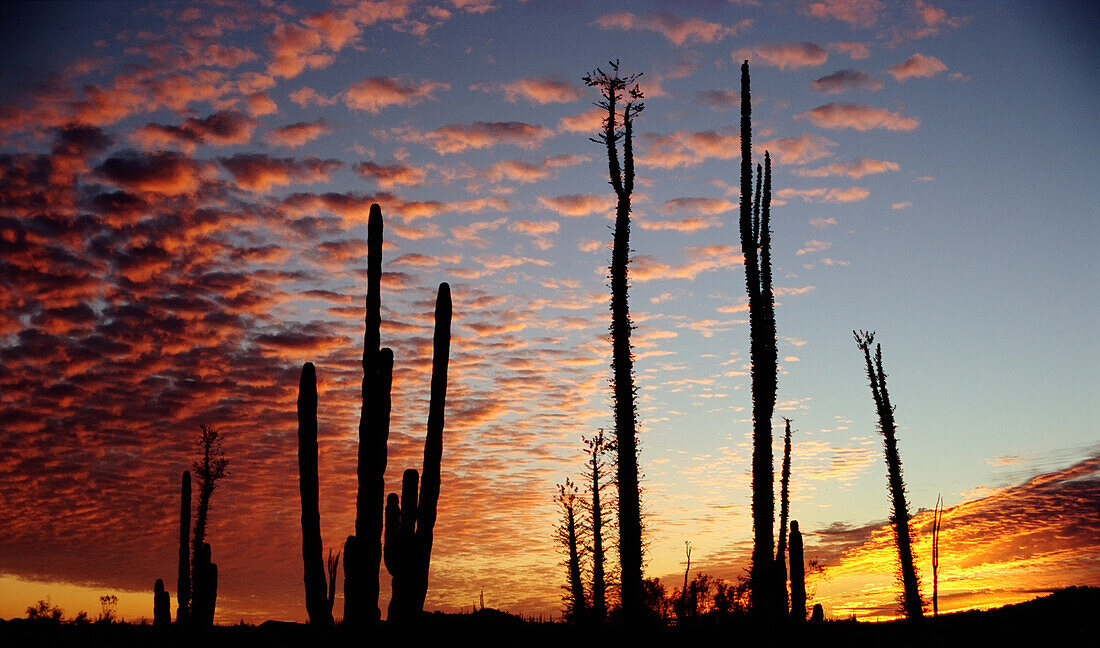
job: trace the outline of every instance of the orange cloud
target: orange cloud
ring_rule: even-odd
[[[374,179],[382,188],[391,188],[397,185],[409,185],[414,186],[422,184],[426,176],[425,170],[401,163],[390,165],[381,165],[371,162],[362,162],[354,166],[355,172],[365,178]]]
[[[828,60],[828,52],[815,44],[808,42],[793,42],[780,44],[767,44],[735,50],[732,55],[734,62],[739,63],[744,60],[749,60],[750,64],[757,63],[785,70],[823,65]]]
[[[940,613],[1015,603],[1068,586],[1100,582],[1095,530],[1100,529],[1100,457],[1092,456],[1068,468],[1038,475],[1022,483],[997,490],[987,496],[945,508],[940,540]],[[834,616],[891,617],[897,616],[895,574],[897,551],[889,524],[881,523],[858,528],[835,527],[810,534],[826,565],[824,578],[817,583],[817,597]],[[921,508],[909,522],[914,536],[914,552],[923,573],[924,595],[930,596],[931,574],[927,566],[930,555],[932,511]]]
[[[509,144],[527,148],[535,148],[545,139],[552,136],[552,132],[544,127],[518,122],[474,122],[462,124],[453,124],[439,128],[427,133],[424,137],[432,148],[441,155],[461,152],[469,148],[478,149],[488,148],[500,144]]]
[[[803,134],[792,138],[780,138],[758,143],[755,147],[758,152],[766,150],[772,154],[778,164],[806,164],[833,155],[829,147],[836,147],[837,143],[819,135]]]
[[[426,100],[435,100],[435,93],[451,89],[448,83],[423,80],[418,84],[405,84],[391,77],[378,77],[367,78],[350,86],[344,94],[344,102],[351,110],[364,110],[374,114],[389,106],[407,106],[416,104]]]
[[[323,135],[328,134],[331,130],[323,118],[312,121],[292,123],[275,129],[269,132],[266,138],[269,143],[291,148],[297,148]]]
[[[314,157],[310,157],[297,160],[293,158],[276,158],[261,154],[237,154],[228,158],[219,158],[219,162],[232,174],[238,186],[254,192],[264,192],[275,186],[281,186],[297,183],[309,184],[328,180],[332,171],[343,166],[343,162],[333,159],[324,160]]]
[[[740,137],[732,132],[706,131],[701,132],[678,131],[667,134],[644,133],[641,138],[645,145],[637,154],[638,165],[664,169],[695,165],[707,159],[734,159],[740,156]]]
[[[916,53],[901,63],[888,68],[888,72],[900,83],[910,78],[930,78],[949,69],[946,65],[937,58]]]
[[[148,148],[159,148],[175,145],[190,151],[198,144],[215,145],[245,144],[250,140],[257,123],[254,119],[234,111],[220,111],[201,119],[189,118],[178,126],[172,126],[150,123],[136,131],[134,138]]]
[[[531,77],[500,84],[483,82],[473,84],[470,89],[485,91],[502,90],[506,100],[512,103],[516,103],[522,99],[534,104],[541,105],[553,103],[569,103],[578,100],[582,95],[580,89],[564,81],[549,78],[537,77]]]
[[[561,118],[558,123],[558,130],[562,132],[577,133],[595,133],[601,130],[607,115],[607,111],[599,108],[593,108],[576,115]]]
[[[823,188],[803,189],[785,188],[778,191],[776,195],[783,200],[799,198],[808,203],[844,203],[857,202],[865,199],[870,195],[866,189],[858,187],[851,187],[845,189],[833,188],[827,189]]]
[[[563,216],[572,217],[580,217],[595,214],[607,214],[614,208],[616,200],[613,196],[607,195],[585,194],[571,194],[554,197],[539,196],[538,201],[544,208],[552,210]]]
[[[662,212],[667,213],[689,211],[705,215],[714,215],[727,212],[735,208],[737,204],[723,199],[703,198],[686,197],[665,201],[660,208]]]
[[[794,119],[807,119],[819,127],[833,129],[847,128],[863,131],[879,128],[894,131],[912,131],[920,125],[919,119],[906,117],[884,109],[848,103],[830,103],[796,115]]]
[[[650,256],[640,255],[633,258],[629,270],[630,278],[636,282],[645,282],[654,280],[681,279],[693,280],[701,273],[735,266],[743,264],[743,258],[731,245],[707,245],[705,246],[688,246],[683,249],[682,256],[688,260],[684,264],[674,265],[662,263]]]
[[[843,176],[858,178],[868,175],[882,173],[890,171],[898,171],[900,167],[897,163],[866,158],[859,158],[846,162],[838,162],[814,169],[799,169],[795,172],[802,177],[820,177]]]
[[[660,34],[677,46],[681,46],[687,43],[703,43],[708,44],[718,42],[728,36],[735,36],[742,30],[751,25],[751,19],[745,19],[730,27],[696,18],[683,18],[664,12],[641,17],[629,12],[618,12],[598,17],[593,23],[602,29],[637,30],[653,31]]]
[[[486,182],[497,183],[507,180],[523,183],[531,183],[551,177],[557,169],[565,168],[590,160],[590,156],[564,154],[545,158],[540,162],[532,163],[514,159],[505,159],[475,173],[475,177]]]
[[[203,180],[211,176],[209,164],[196,161],[180,153],[163,151],[142,155],[132,152],[124,153],[108,158],[96,168],[97,174],[102,178],[118,186],[132,190],[170,195],[186,194],[197,190]]]

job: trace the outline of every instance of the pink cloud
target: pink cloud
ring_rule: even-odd
[[[467,149],[480,149],[487,148],[500,144],[509,144],[527,148],[535,148],[545,139],[552,136],[552,132],[542,126],[516,122],[474,122],[461,124],[453,124],[439,128],[427,133],[424,137],[435,151],[441,155],[461,152]]]
[[[558,130],[562,132],[579,133],[596,133],[602,128],[607,115],[607,111],[599,108],[592,108],[582,113],[561,118],[558,123]]]
[[[846,103],[830,103],[796,115],[794,119],[807,119],[819,127],[831,129],[839,129],[846,128],[861,131],[876,129],[884,129],[894,131],[912,131],[920,125],[919,119],[904,116],[884,109]]]
[[[323,118],[308,122],[297,122],[274,129],[267,134],[266,140],[270,143],[290,148],[296,148],[332,131]]]
[[[886,5],[883,0],[820,0],[807,4],[805,10],[809,15],[819,18],[830,18],[845,22],[855,27],[873,27],[878,21],[879,15]]]
[[[785,70],[823,65],[828,60],[828,52],[815,44],[808,42],[793,42],[780,44],[765,44],[750,48],[744,48],[734,51],[732,55],[734,62],[739,63],[744,60],[749,60],[750,64],[757,63]]]
[[[734,36],[752,23],[751,19],[745,19],[730,27],[696,18],[683,18],[667,13],[660,13],[641,17],[629,12],[619,12],[601,16],[592,23],[603,29],[636,30],[652,31],[660,34],[679,47],[687,43],[703,43],[708,44],[718,42],[728,36]]]
[[[549,78],[537,77],[531,77],[500,84],[492,83],[477,83],[472,85],[470,89],[486,91],[502,90],[507,101],[515,103],[522,99],[534,104],[569,103],[578,100],[582,94],[580,89],[564,81]]]
[[[796,137],[779,138],[757,143],[754,148],[759,152],[766,151],[770,152],[778,164],[793,164],[797,165],[809,163],[833,155],[830,147],[836,147],[836,143],[822,136],[809,134],[803,134]]]
[[[862,201],[868,197],[869,193],[866,189],[858,187],[852,187],[844,189],[834,188],[820,188],[806,189],[784,188],[777,191],[776,196],[783,200],[799,198],[808,203],[848,203]]]
[[[238,186],[256,192],[266,191],[275,186],[281,186],[297,183],[314,183],[328,180],[332,171],[342,166],[342,162],[334,159],[324,160],[313,157],[297,160],[293,158],[276,158],[261,154],[238,154],[228,158],[219,158],[219,162],[232,174]]]
[[[96,172],[102,178],[120,187],[137,191],[171,195],[185,194],[196,191],[202,182],[211,176],[210,164],[197,161],[177,152],[162,151],[145,155],[126,153],[109,158],[96,168]]]
[[[374,179],[382,188],[391,188],[397,185],[408,185],[415,186],[423,183],[426,175],[425,170],[401,163],[390,165],[381,165],[371,162],[363,162],[354,166],[355,172],[365,178]]]
[[[613,209],[616,201],[614,197],[609,195],[581,194],[573,194],[553,197],[543,196],[538,197],[539,204],[545,208],[554,211],[563,216],[570,217],[578,217],[596,214],[607,214]]]
[[[163,148],[174,145],[189,151],[197,145],[231,145],[248,143],[257,124],[254,119],[234,111],[220,111],[201,119],[189,118],[178,126],[172,126],[150,123],[138,129],[134,134],[133,138],[147,148]]]
[[[388,106],[407,106],[416,104],[426,100],[436,100],[435,93],[451,89],[449,84],[427,80],[422,81],[418,84],[406,84],[390,77],[371,77],[351,85],[344,95],[344,101],[348,108],[355,110],[364,110],[374,114]]]
[[[930,78],[948,69],[946,65],[937,58],[916,53],[901,63],[889,68],[888,71],[897,81],[902,82],[910,78]]]
[[[883,83],[866,72],[852,69],[843,69],[814,81],[812,85],[813,88],[826,94],[836,94],[854,89],[860,89],[874,92],[883,88]]]
[[[736,159],[740,153],[740,137],[732,132],[705,131],[700,132],[678,131],[668,134],[644,133],[641,140],[646,144],[637,154],[638,165],[665,169],[698,164],[707,159]]]
[[[814,169],[797,169],[797,174],[804,177],[819,177],[844,176],[858,178],[868,175],[900,170],[899,165],[893,162],[877,160],[865,157],[846,162],[838,162]]]

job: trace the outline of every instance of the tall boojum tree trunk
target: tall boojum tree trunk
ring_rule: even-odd
[[[771,264],[770,235],[771,172],[770,155],[766,152],[762,178],[758,165],[756,200],[752,200],[751,100],[748,61],[741,67],[741,148],[739,229],[744,261],[749,310],[751,379],[753,408],[752,509],[754,538],[750,577],[752,614],[758,618],[771,616],[775,608],[774,501],[771,418],[774,412],[777,386],[777,354]]]
[[[632,126],[634,118],[644,107],[642,94],[635,82],[638,76],[620,77],[618,62],[611,62],[612,76],[598,69],[584,79],[588,86],[599,88],[604,99],[596,104],[607,112],[602,132],[593,140],[606,146],[610,181],[617,197],[612,257],[610,269],[612,322],[610,327],[613,347],[612,371],[617,469],[621,603],[624,619],[632,623],[643,616],[642,589],[643,553],[637,435],[637,414],[630,335],[632,326],[628,306],[628,272],[631,199],[635,176],[632,143]],[[618,104],[622,101],[623,130],[617,128]],[[620,166],[617,143],[621,138],[623,147],[622,162]]]
[[[776,555],[776,564],[777,608],[782,616],[787,614],[789,602],[787,584],[786,552],[787,548],[787,535],[786,530],[789,514],[789,488],[790,476],[791,436],[790,419],[784,418],[785,423],[784,446],[784,454],[781,475],[781,485],[779,534]]]
[[[892,509],[891,519],[899,557],[899,573],[902,584],[901,606],[908,620],[915,621],[923,619],[923,602],[920,592],[920,580],[913,557],[909,524],[910,517],[897,444],[894,411],[887,392],[886,375],[883,370],[881,345],[876,344],[872,362],[871,346],[874,342],[874,333],[857,332],[853,331],[857,344],[864,354],[866,369],[879,420],[879,427],[884,439],[884,451],[888,472],[888,488]]]

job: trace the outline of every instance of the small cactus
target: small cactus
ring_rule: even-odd
[[[155,583],[154,592],[154,627],[162,628],[171,625],[171,601],[170,596],[166,589],[162,579],[157,579]]]
[[[789,549],[791,592],[791,616],[795,623],[803,623],[806,619],[806,593],[803,542],[797,521],[792,520],[790,524]]]

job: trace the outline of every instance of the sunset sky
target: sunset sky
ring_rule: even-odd
[[[554,539],[556,483],[581,478],[584,435],[611,426],[608,268],[614,200],[603,150],[591,141],[601,117],[580,77],[615,58],[639,78],[647,105],[635,124],[638,173],[630,270],[649,575],[672,587],[682,577],[684,541],[692,542],[692,569],[731,579],[744,575],[751,549],[751,414],[745,286],[737,229],[739,64],[751,61],[755,152],[774,156],[773,242],[780,366],[775,432],[793,418],[792,514],[806,535],[806,556],[826,566],[809,588],[829,615],[874,618],[894,614],[896,593],[882,442],[853,329],[875,330],[883,348],[926,595],[931,597],[930,512],[940,493],[946,506],[940,585],[941,610],[997,606],[1072,585],[1100,585],[1100,358],[1097,274],[1100,92],[1097,12],[1088,2],[830,0],[623,2],[559,0],[338,1],[331,3],[52,3],[0,5],[0,618],[17,617],[39,598],[96,615],[99,594],[116,593],[125,618],[151,617],[153,582],[162,577],[175,598],[180,473],[191,466],[200,422],[223,431],[231,474],[215,493],[208,536],[220,574],[217,621],[304,620],[295,404],[301,363],[315,362],[319,381],[321,523],[325,547],[338,548],[353,530],[368,208],[377,201],[386,219],[381,343],[395,350],[395,374],[387,491],[396,490],[402,469],[421,466],[429,384],[433,298],[440,281],[453,287],[454,321],[440,504],[426,608],[456,612],[477,602],[519,614],[558,614],[565,573]]]

